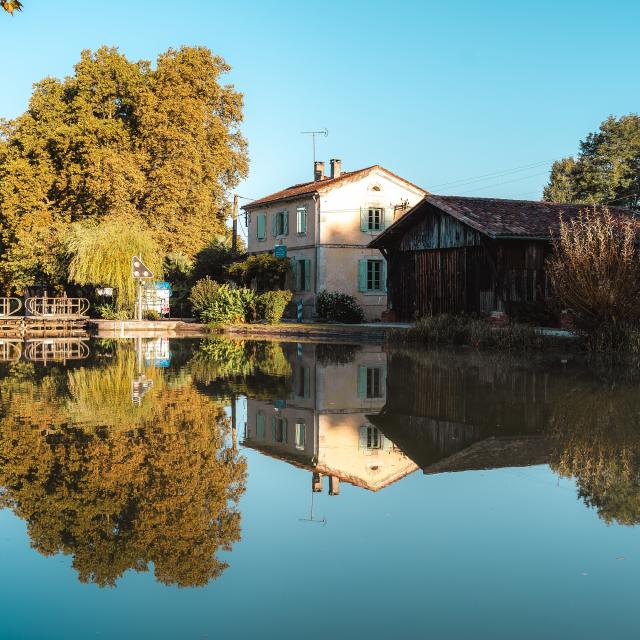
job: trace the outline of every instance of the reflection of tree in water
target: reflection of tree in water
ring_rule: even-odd
[[[608,523],[617,522],[621,524],[631,525],[640,524],[640,396],[637,385],[625,383],[606,384],[601,382],[596,384],[583,383],[569,390],[557,402],[549,430],[553,450],[551,468],[564,477],[574,477],[577,483],[580,496],[588,506],[594,507],[601,518]]]
[[[285,396],[290,392],[292,370],[291,365],[280,343],[236,340],[221,338],[212,338],[204,341],[189,363],[190,373],[194,380],[205,392],[220,397],[230,397],[236,394],[245,394],[249,396],[268,399]]]
[[[65,372],[57,369],[37,382],[21,372],[2,381],[2,426],[0,432],[0,507],[11,507],[27,524],[33,546],[43,554],[65,553],[73,555],[73,563],[82,581],[112,586],[127,569],[146,571],[152,562],[156,578],[163,583],[184,586],[203,585],[220,575],[227,566],[216,554],[230,550],[232,543],[240,539],[240,515],[236,507],[245,485],[245,463],[228,443],[229,423],[222,406],[199,394],[189,381],[182,386],[165,385],[157,374],[153,399],[139,408],[131,406],[128,355],[125,348],[111,364],[95,368]],[[103,425],[88,427],[85,420],[95,410]],[[107,422],[109,405],[113,410],[111,422]]]

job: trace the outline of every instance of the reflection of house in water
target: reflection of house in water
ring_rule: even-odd
[[[386,403],[386,355],[380,347],[368,345],[357,348],[331,344],[301,344],[286,346],[293,373],[293,388],[287,397],[268,402],[249,398],[247,402],[247,421],[244,445],[313,472],[313,489],[321,492],[323,476],[329,476],[329,494],[338,495],[340,480],[375,492],[416,470],[417,466],[367,419],[367,415],[379,412]]]
[[[427,473],[535,465],[548,462],[549,448],[542,434],[550,414],[553,370],[539,370],[532,366],[517,366],[499,357],[467,353],[392,353],[388,361],[388,400],[381,412],[366,417]]]

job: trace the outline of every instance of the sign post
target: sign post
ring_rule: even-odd
[[[137,282],[137,305],[136,303],[138,320],[142,322],[143,316],[143,298],[142,291],[144,284],[144,280],[153,278],[154,276],[153,272],[142,262],[141,258],[137,256],[132,256],[132,276]]]

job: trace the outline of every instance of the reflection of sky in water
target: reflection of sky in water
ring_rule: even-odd
[[[632,637],[640,631],[635,609],[637,577],[640,573],[640,543],[637,528],[605,523],[578,498],[574,481],[560,478],[545,465],[424,475],[419,470],[375,493],[342,482],[340,496],[328,496],[326,479],[323,492],[314,495],[314,515],[327,525],[310,523],[311,472],[241,446],[248,463],[247,488],[240,501],[242,540],[220,556],[230,564],[221,577],[202,588],[167,587],[155,581],[152,573],[127,572],[112,589],[79,583],[69,556],[44,557],[30,547],[25,523],[6,509],[0,515],[0,566],[1,638],[256,638],[347,638],[573,638]],[[237,419],[241,432],[248,412],[243,398],[238,403]],[[176,371],[190,359],[182,354],[172,366]]]

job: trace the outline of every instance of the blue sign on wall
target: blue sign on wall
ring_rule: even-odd
[[[286,258],[287,256],[287,246],[285,245],[276,245],[274,248],[274,256],[277,258]]]

